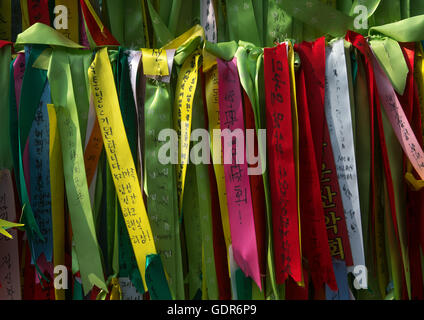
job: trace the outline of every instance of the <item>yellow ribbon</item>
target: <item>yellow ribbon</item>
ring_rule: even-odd
[[[11,239],[13,238],[6,230],[10,228],[16,227],[20,227],[24,226],[24,224],[20,224],[11,222],[1,219],[0,220],[0,234],[1,234]]]
[[[85,3],[90,12],[98,26],[99,26],[101,33],[105,32],[104,31],[104,26],[94,9],[91,4],[89,0],[84,0]]]
[[[147,215],[135,167],[125,130],[119,106],[119,102],[116,90],[111,66],[108,55],[107,48],[102,48],[96,55],[94,60],[90,67],[88,72],[90,84],[97,116],[101,130],[108,161],[123,214],[133,248],[138,267],[142,278],[145,290],[147,291],[145,278],[146,262],[146,256],[152,254],[156,254],[156,250],[150,224]]]
[[[141,49],[142,53],[142,57],[143,71],[145,75],[158,76],[168,76],[169,73],[166,50],[160,49],[145,49]]]
[[[183,202],[183,198],[185,181],[187,166],[189,159],[189,153],[191,129],[192,117],[192,108],[197,85],[198,69],[198,61],[200,56],[197,52],[186,59],[179,73],[176,89],[176,91],[174,106],[174,126],[177,130],[179,143],[179,163],[177,166],[177,188],[179,199],[179,207],[181,213]]]
[[[111,281],[112,287],[111,289],[110,300],[122,300],[122,293],[121,288],[118,279],[119,278],[113,277]]]

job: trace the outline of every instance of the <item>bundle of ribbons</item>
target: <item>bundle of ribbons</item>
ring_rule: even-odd
[[[329,300],[424,299],[424,154],[423,150],[424,96],[424,0],[391,0],[218,0],[93,0],[0,0],[0,239],[0,299],[71,300],[96,299],[100,300],[139,299]]]

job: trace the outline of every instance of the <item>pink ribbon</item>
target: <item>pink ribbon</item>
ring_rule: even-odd
[[[232,241],[233,254],[235,261],[244,273],[252,278],[262,291],[254,218],[248,169],[244,145],[245,141],[245,132],[242,101],[239,80],[236,63],[236,57],[232,61],[226,62],[218,59],[219,87],[220,125],[222,130],[229,129],[231,133],[241,132],[243,137],[241,146],[232,139],[225,139],[223,133],[223,142],[231,143],[232,154],[228,154],[224,145],[224,167],[230,228]],[[236,161],[236,156],[243,159],[238,164]]]

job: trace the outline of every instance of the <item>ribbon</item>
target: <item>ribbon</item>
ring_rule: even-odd
[[[138,267],[142,277],[145,290],[147,285],[146,274],[148,267],[146,261],[146,257],[152,254],[156,254],[156,250],[149,222],[147,216],[133,160],[119,109],[111,107],[118,104],[118,100],[115,88],[110,82],[112,78],[112,69],[108,57],[106,48],[102,48],[97,54],[89,70],[89,77],[93,95],[95,99],[96,112],[101,130],[110,168],[118,195],[122,211],[136,258]]]
[[[203,28],[205,31],[205,40],[215,43],[217,42],[217,30],[215,14],[214,4],[212,0],[202,0],[200,3],[201,20],[201,24]]]
[[[144,32],[144,18],[141,13],[142,11],[142,1],[136,0],[131,0],[126,2],[116,1],[106,1],[102,3],[102,7],[103,15],[106,16],[110,23],[110,28],[111,32],[123,46],[130,48],[143,47],[148,47],[145,45]]]
[[[53,262],[54,266],[59,265],[65,265],[65,220],[64,197],[64,186],[63,165],[61,151],[59,132],[57,126],[57,116],[53,105],[47,104],[49,120],[49,146],[50,180],[51,202],[52,221],[53,241]],[[65,291],[62,289],[55,289],[56,300],[65,300]]]
[[[12,177],[8,169],[0,170],[0,235],[0,269],[1,273],[0,280],[0,298],[3,300],[21,300],[21,283],[20,274],[19,249],[17,234],[17,230],[12,230],[9,234],[6,230],[11,228],[23,226],[22,224],[18,224],[10,221],[15,221],[16,219],[14,192]]]
[[[0,4],[0,39],[8,40],[11,41],[12,34],[12,5],[11,0],[6,0],[8,1],[2,1]]]
[[[237,66],[240,77],[241,84],[249,98],[254,116],[256,132],[258,138],[261,130],[266,128],[265,118],[266,119],[264,110],[260,108],[260,105],[265,105],[265,97],[258,92],[265,92],[263,85],[264,83],[262,75],[263,61],[263,56],[262,49],[255,47],[251,44],[239,41],[239,47],[235,55],[237,59]],[[257,143],[259,158],[258,166],[254,170],[261,170],[263,181],[265,200],[267,229],[272,230],[271,199],[269,189],[269,182],[267,169],[264,165],[266,162],[266,147],[259,138]],[[275,279],[275,274],[274,270],[272,234],[268,232],[266,241],[267,243],[267,273],[269,276],[267,286],[275,297],[278,298],[278,294]]]
[[[18,135],[17,139],[13,137],[12,144],[17,142],[17,156],[19,157],[14,159],[14,169],[19,172],[19,183],[21,200],[23,213],[20,220],[25,224],[29,243],[31,245],[38,239],[44,242],[44,238],[41,233],[38,225],[35,219],[30,203],[24,171],[23,163],[22,146],[27,140],[32,123],[47,79],[45,71],[32,68],[32,65],[41,52],[41,48],[32,48],[28,58],[28,64],[30,67],[25,68],[22,84],[21,93],[21,98],[19,102],[17,125],[18,129],[17,131]],[[16,112],[13,108],[16,101],[14,92],[11,92],[10,107],[11,105],[11,115],[16,116]],[[36,258],[32,255],[32,262],[35,263]]]
[[[262,45],[262,35],[259,30],[259,26],[257,25],[257,21],[255,17],[255,13],[253,3],[257,4],[256,1],[246,0],[236,0],[230,2],[226,0],[226,8],[228,17],[229,35],[230,39],[238,41],[239,40],[246,41],[258,46]]]
[[[227,202],[228,208],[233,250],[235,260],[246,275],[251,277],[256,283],[261,290],[262,288],[259,266],[257,247],[255,232],[255,228],[251,198],[250,185],[247,174],[247,166],[244,148],[237,147],[232,141],[225,141],[231,147],[232,153],[237,152],[242,157],[239,163],[236,163],[235,158],[229,153],[224,139],[224,166],[227,195]],[[218,58],[219,86],[220,121],[221,131],[225,128],[229,129],[231,133],[236,132],[244,131],[243,116],[241,101],[241,94],[237,87],[239,82],[238,78],[236,60],[226,63]]]
[[[29,19],[30,26],[38,22],[46,25],[50,25],[50,18],[49,13],[48,0],[27,0]]]
[[[100,258],[99,249],[95,230],[86,177],[83,159],[83,152],[76,106],[73,93],[72,79],[68,56],[66,52],[62,50],[55,50],[52,55],[49,68],[48,75],[52,93],[52,100],[56,110],[61,141],[64,173],[68,205],[70,209],[70,214],[72,226],[73,238],[75,242],[76,253],[81,274],[81,278],[85,295],[89,292],[94,285],[102,289],[106,289],[103,276],[103,270]],[[62,92],[71,92],[67,95],[63,95]]]
[[[35,219],[40,229],[44,241],[34,241],[30,247],[36,261],[41,254],[44,254],[47,262],[52,262],[53,246],[51,203],[50,180],[49,145],[49,123],[47,105],[50,101],[50,88],[47,82],[40,100],[40,104],[36,112],[33,124],[29,136],[30,182],[31,205],[34,212]]]
[[[195,161],[195,169],[198,207],[199,209],[198,213],[200,225],[202,244],[202,263],[203,267],[202,278],[204,285],[202,292],[203,299],[217,300],[219,296],[216,271],[216,264],[214,254],[213,232],[212,219],[212,208],[208,164],[199,160],[203,159],[203,151],[209,156],[209,150],[203,150],[204,148],[199,149],[200,142],[191,148],[191,159]],[[209,140],[203,134],[195,135],[198,130],[204,130],[206,124],[205,111],[202,103],[201,92],[200,88],[195,92],[193,104],[193,121],[192,125],[193,129],[192,140],[198,142],[200,137],[203,142],[209,143],[204,139]],[[186,199],[192,199],[187,193]]]
[[[197,74],[199,55],[194,53],[192,56],[186,59],[179,73],[174,104],[174,126],[176,129],[178,135],[179,157],[179,163],[177,166],[177,187],[180,212],[182,211],[183,198],[184,194],[185,179],[187,170],[187,165],[189,157],[189,151],[191,128],[192,110],[193,102],[197,84]]]
[[[292,119],[288,62],[286,45],[282,44],[273,49],[264,49],[265,80],[267,108],[266,109],[268,133],[269,158],[270,186],[271,190],[274,251],[274,260],[276,268],[276,279],[278,284],[283,284],[289,274],[297,282],[301,282],[301,265],[299,239],[299,227],[297,203],[295,172],[295,166],[293,154]]]
[[[341,92],[348,92],[348,80],[344,44],[343,40],[339,40],[326,50],[326,77],[327,81],[326,88],[325,115],[327,120],[340,188],[349,238],[353,261],[354,266],[365,266],[365,262],[362,231],[356,164],[354,149],[351,112],[349,96],[345,94],[341,95]],[[365,288],[367,284],[363,284]]]
[[[415,208],[422,208],[422,194],[413,191],[410,187],[407,193],[407,202],[405,215],[402,217],[406,223],[400,231],[404,230],[406,233],[400,232],[401,241],[405,270],[406,281],[408,288],[409,297],[413,299],[420,299],[424,294],[423,281],[412,282],[411,279],[422,279],[422,269],[419,252],[420,234],[420,223],[421,217],[417,212]],[[408,63],[408,67],[410,71],[407,83],[407,89],[403,97],[400,97],[405,114],[410,122],[420,144],[423,145],[421,121],[421,114],[419,106],[418,89],[414,83],[415,63],[419,58],[415,53],[416,46],[412,44],[403,44],[402,50]],[[404,171],[412,172],[412,166],[407,162],[406,169],[404,165]],[[408,251],[409,262],[405,254]],[[408,268],[408,261],[409,263],[409,271]],[[407,249],[405,245],[407,242]]]
[[[296,81],[296,86],[297,100],[299,115],[299,145],[303,146],[299,151],[300,204],[301,219],[302,237],[302,251],[307,260],[307,269],[313,281],[314,287],[318,292],[326,283],[334,292],[338,289],[332,265],[324,218],[324,212],[321,200],[321,196],[319,184],[319,173],[316,164],[316,160],[310,122],[304,75],[305,69],[301,68]]]
[[[171,128],[173,123],[172,114],[172,105],[170,93],[170,85],[163,82],[150,79],[146,79],[146,85],[144,105],[144,114],[145,124],[144,133],[145,164],[146,174],[145,178],[147,198],[147,205],[149,218],[155,239],[155,243],[161,256],[168,278],[170,289],[173,297],[177,299],[184,299],[184,293],[183,270],[180,233],[180,228],[178,216],[178,202],[176,190],[176,175],[175,166],[171,163],[166,164],[160,160],[160,150],[166,143],[157,139],[162,130]],[[147,53],[143,51],[143,59]],[[144,67],[142,72],[146,73]],[[167,68],[169,74],[168,65]]]
[[[107,28],[105,28],[93,8],[89,0],[80,0],[80,4],[82,11],[85,23],[87,34],[89,33],[91,38],[94,42],[94,45],[99,46],[107,46],[105,45],[114,46],[119,46],[119,43],[113,36]]]
[[[338,250],[331,250],[331,256],[337,259],[346,260],[346,265],[351,266],[352,262],[351,252],[344,214],[342,200],[337,175],[327,122],[325,118],[325,41],[323,37],[312,43],[304,42],[299,45],[296,45],[296,49],[300,56],[302,63],[301,67],[305,69],[305,83],[307,90],[308,101],[315,101],[313,105],[309,104],[309,111],[311,122],[311,128],[314,133],[313,138],[318,171],[320,172],[321,197],[323,204],[326,225],[330,248],[340,249]]]
[[[10,71],[11,49],[10,43],[0,41],[0,87],[4,89],[4,93],[0,99],[0,111],[3,116],[0,121],[0,135],[2,138],[0,142],[0,168],[11,169],[13,165],[12,154],[10,146],[10,134],[9,110],[8,105],[9,95]]]
[[[424,154],[412,130],[398,99],[395,94],[393,88],[388,81],[387,77],[382,70],[375,57],[371,57],[373,63],[377,86],[380,97],[384,108],[400,144],[411,163],[417,172],[421,179],[424,179],[424,162],[423,164]]]

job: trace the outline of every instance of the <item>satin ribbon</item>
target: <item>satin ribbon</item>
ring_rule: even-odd
[[[20,266],[19,255],[19,242],[16,230],[9,230],[12,228],[23,226],[22,224],[13,223],[16,221],[16,213],[13,183],[11,174],[8,169],[0,171],[0,241],[0,266],[1,274],[0,281],[1,285],[0,290],[0,298],[4,300],[21,300],[22,295],[21,290]]]
[[[262,45],[262,35],[259,29],[255,15],[254,6],[259,6],[262,4],[259,2],[248,0],[235,0],[230,2],[226,1],[227,20],[229,31],[229,38],[236,41],[243,40],[254,44],[258,46]],[[256,18],[260,19],[261,15]]]
[[[50,18],[49,13],[48,0],[38,0],[40,1],[32,0],[27,0],[29,19],[30,26],[38,22],[46,25],[50,25]]]
[[[0,121],[0,135],[3,137],[0,142],[0,168],[7,169],[12,169],[13,163],[12,154],[10,146],[10,127],[11,125],[9,121],[9,108],[8,108],[10,89],[10,71],[11,49],[10,43],[5,41],[0,41],[0,87],[4,89],[4,93],[0,99],[0,112],[4,115]]]
[[[45,241],[34,241],[30,246],[36,261],[41,254],[44,254],[47,262],[52,262],[53,246],[51,202],[50,181],[49,144],[49,123],[47,105],[50,101],[50,87],[47,82],[41,97],[40,104],[35,114],[34,121],[31,129],[29,133],[29,150],[30,172],[30,183],[31,205],[33,209],[35,219],[40,228],[40,231]]]
[[[156,256],[156,250],[150,226],[145,209],[140,187],[122,120],[120,111],[111,108],[113,100],[118,104],[116,90],[110,82],[112,71],[107,54],[107,49],[105,48],[99,51],[89,70],[89,77],[93,95],[95,99],[96,112],[101,129],[109,164],[117,192],[122,211],[134,250],[138,267],[142,277],[145,288],[157,293],[157,297],[167,298],[166,292],[161,289],[164,285],[164,276],[160,259],[147,260],[147,256]],[[150,267],[150,261],[155,261],[152,265],[157,267]]]
[[[301,223],[302,233],[302,252],[307,260],[307,267],[306,269],[311,276],[315,289],[319,291],[327,284],[333,291],[337,291],[337,285],[332,264],[324,217],[324,212],[321,200],[321,194],[319,184],[319,172],[316,166],[316,161],[310,121],[304,76],[305,68],[301,68],[296,80],[296,86],[297,102],[299,114],[299,145],[303,146],[300,150],[299,156],[300,200]]]
[[[233,252],[235,260],[245,274],[251,277],[262,290],[262,284],[260,278],[259,265],[257,249],[256,237],[252,235],[255,231],[250,189],[250,185],[247,174],[247,165],[245,158],[245,153],[242,154],[243,163],[237,164],[226,152],[224,147],[224,167],[226,183],[227,196]],[[236,129],[244,129],[241,101],[240,91],[237,90],[238,76],[236,66],[236,60],[232,59],[234,61],[227,63],[218,60],[219,88],[220,114],[220,122],[221,130],[227,128],[233,131]],[[226,161],[225,159],[232,159],[231,161]],[[236,151],[240,153],[240,148]],[[245,234],[249,231],[249,235]]]
[[[73,236],[76,246],[76,252],[81,273],[82,282],[85,294],[89,292],[95,284],[100,289],[107,289],[104,282],[103,273],[97,237],[96,237],[91,204],[88,192],[88,186],[84,166],[82,145],[76,106],[73,94],[65,96],[62,93],[66,90],[73,93],[71,72],[67,53],[61,50],[57,50],[53,52],[49,69],[49,79],[55,79],[54,84],[50,81],[52,93],[52,99],[56,109],[60,133],[67,198],[70,209]]]
[[[278,284],[283,284],[289,275],[297,282],[301,282],[302,275],[299,240],[299,227],[296,188],[295,168],[292,131],[292,119],[290,93],[289,68],[286,45],[282,44],[274,48],[264,50],[265,85],[267,96],[267,126],[270,131],[268,134],[270,183],[272,204],[274,253],[274,260],[276,267],[276,279]],[[284,129],[288,131],[285,138]]]
[[[387,117],[383,117],[380,107],[380,96],[377,90],[374,66],[373,54],[369,46],[363,37],[350,31],[346,37],[364,56],[367,64],[369,83],[369,90],[370,94],[373,98],[371,102],[375,107],[371,108],[371,119],[375,119],[371,123],[376,122],[376,129],[378,136],[376,140],[376,148],[374,154],[372,148],[372,160],[375,156],[375,161],[379,166],[382,161],[384,171],[380,172],[375,166],[375,178],[372,184],[375,185],[376,194],[375,211],[375,216],[373,220],[376,236],[377,261],[378,271],[382,273],[382,277],[379,277],[381,292],[387,296],[386,288],[388,283],[382,283],[386,269],[385,265],[384,252],[388,247],[392,253],[387,259],[388,267],[390,267],[390,274],[386,277],[392,276],[393,284],[391,295],[399,299],[401,295],[402,285],[402,269],[399,263],[400,256],[399,251],[400,244],[399,239],[398,228],[396,220],[396,205],[391,170],[388,153],[387,140],[394,141],[395,137],[393,131],[390,131]],[[380,197],[383,199],[384,207],[380,204]],[[387,231],[386,235],[382,234],[385,228]],[[381,219],[386,219],[384,223],[380,223]],[[391,146],[395,146],[392,141]],[[380,182],[384,179],[384,184]]]
[[[189,160],[189,152],[191,128],[193,99],[197,84],[198,66],[199,54],[193,54],[192,56],[186,59],[179,73],[174,104],[174,128],[176,129],[178,136],[178,142],[179,150],[178,154],[179,158],[179,163],[177,166],[177,187],[179,203],[179,210],[182,212],[183,199],[186,173],[187,169],[187,164]]]
[[[344,44],[343,40],[337,40],[331,47],[326,49],[326,77],[327,81],[326,88],[325,115],[327,120],[340,188],[349,238],[353,261],[354,266],[364,266],[365,262],[359,199],[359,194],[357,180],[357,175],[352,126],[351,121],[350,101],[348,95],[338,93],[348,91],[348,77],[346,63]]]
[[[158,142],[158,136],[161,130],[172,127],[172,103],[169,84],[163,82],[150,79],[146,79],[146,84],[143,119],[145,119],[144,126],[144,147],[146,175],[145,177],[148,213],[154,236],[156,245],[160,254],[167,274],[172,296],[178,299],[184,299],[183,267],[182,254],[178,208],[178,202],[176,188],[176,174],[175,167],[171,164],[161,164],[159,156],[159,151],[166,142]],[[147,53],[143,51],[143,59]],[[144,67],[142,72],[146,73]],[[168,65],[166,65],[169,74]],[[170,68],[172,71],[172,63]]]
[[[57,126],[57,116],[53,105],[47,104],[49,121],[49,149],[50,179],[51,202],[53,237],[53,262],[54,266],[59,265],[65,265],[65,220],[64,197],[64,185],[63,166],[59,133]],[[65,300],[65,293],[64,289],[55,289],[55,294],[56,300]]]
[[[328,239],[330,247],[337,250],[331,250],[332,257],[342,260],[346,260],[346,265],[352,266],[352,257],[343,209],[343,205],[338,181],[334,155],[333,154],[327,122],[325,118],[325,41],[323,37],[311,43],[305,42],[295,46],[302,62],[302,68],[305,68],[305,83],[307,90],[308,101],[315,101],[314,105],[308,105],[311,122],[311,128],[314,133],[313,137],[317,163],[317,168],[320,173],[321,197],[323,204]],[[337,270],[344,270],[340,268]]]
[[[0,39],[11,41],[12,39],[12,4],[11,0],[6,0],[8,1],[2,1],[0,4]]]
[[[259,129],[266,129],[265,119],[266,119],[264,110],[259,107],[261,104],[265,104],[265,97],[258,92],[265,92],[261,75],[263,68],[263,54],[262,49],[253,46],[252,44],[240,41],[239,46],[235,54],[237,61],[237,68],[240,75],[240,81],[245,91],[249,98],[254,116],[256,135],[259,135]],[[258,139],[258,154],[261,165],[265,199],[266,215],[267,226],[268,230],[272,229],[271,199],[269,189],[269,181],[267,168],[263,166],[267,162],[265,148],[260,139]],[[272,293],[278,299],[277,287],[275,278],[272,236],[271,232],[268,232],[266,241],[267,243],[267,276],[267,288],[270,290],[267,295]]]
[[[202,263],[204,271],[202,273],[203,286],[202,293],[203,299],[217,300],[219,296],[217,281],[216,267],[216,263],[214,255],[213,230],[212,221],[212,208],[208,165],[205,163],[196,163],[195,168],[196,174],[197,198],[199,210],[198,214],[200,223],[202,244]],[[205,129],[207,123],[200,88],[195,92],[193,106],[193,122],[192,124],[193,130],[200,129]],[[203,155],[203,149],[201,152],[197,147],[192,147],[191,153],[199,158]],[[199,141],[199,137],[193,136],[193,141]],[[206,138],[202,136],[202,141]],[[199,85],[201,83],[199,78]]]
[[[149,47],[145,45],[144,32],[144,18],[142,14],[142,1],[136,0],[131,0],[126,2],[114,1],[106,1],[102,3],[102,8],[104,17],[109,20],[111,33],[116,37],[117,41],[127,48],[145,47]]]
[[[422,207],[422,195],[409,188],[407,192],[407,203],[404,218],[405,224],[399,231],[405,230],[405,233],[402,238],[402,231],[400,234],[405,269],[406,281],[408,288],[408,294],[411,299],[419,299],[423,297],[424,292],[423,281],[411,281],[411,279],[422,279],[422,269],[419,252],[420,234],[420,222],[422,219],[421,215],[417,213],[416,208]],[[421,121],[421,115],[418,96],[418,90],[414,81],[415,67],[416,62],[419,58],[415,52],[418,48],[413,44],[403,44],[402,49],[410,72],[407,81],[407,88],[403,96],[399,97],[406,115],[411,124],[411,126],[415,133],[420,144],[423,145]],[[413,167],[406,160],[407,166],[404,165],[404,171],[411,172]],[[409,259],[405,259],[407,250]]]
[[[94,45],[99,46],[103,46],[107,45],[114,46],[119,46],[119,42],[115,39],[108,29],[104,26],[94,10],[89,0],[80,0],[80,4],[82,11],[85,23],[87,35],[90,34],[90,36],[94,42]]]

